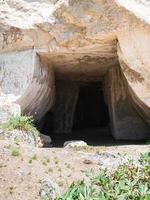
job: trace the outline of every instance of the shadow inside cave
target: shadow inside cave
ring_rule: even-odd
[[[75,108],[73,115],[73,121],[71,127],[71,132],[65,132],[69,120],[67,111],[65,111],[64,107],[69,107],[68,103],[64,103],[59,112],[58,111],[54,116],[52,112],[50,112],[46,115],[42,132],[43,133],[50,136],[52,140],[52,147],[63,147],[64,142],[69,141],[73,141],[80,140],[85,141],[88,145],[93,146],[108,146],[136,144],[143,144],[143,141],[118,141],[113,138],[111,131],[109,113],[108,108],[105,102],[102,82],[97,82],[93,83],[80,84],[78,96]],[[55,120],[56,127],[53,127],[53,120]],[[57,126],[61,128],[57,129],[62,133],[56,132]],[[70,97],[70,90],[68,94],[62,94]]]
[[[87,128],[89,129],[83,128],[84,129],[74,130],[72,133],[68,134],[62,134],[60,135],[56,134],[51,136],[53,142],[52,143],[52,147],[56,147],[60,148],[63,147],[64,142],[69,141],[73,141],[80,140],[84,141],[90,146],[96,146],[94,147],[103,146],[110,146],[129,145],[141,145],[145,143],[144,139],[143,141],[141,141],[121,140],[115,140],[110,133],[110,131],[109,127],[104,127],[106,128]]]

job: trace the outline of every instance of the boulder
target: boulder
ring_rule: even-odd
[[[53,144],[52,143],[51,137],[43,134],[40,134],[41,144],[42,142],[43,147],[49,147]]]
[[[66,148],[73,147],[86,147],[87,145],[87,143],[83,141],[79,140],[75,140],[73,141],[66,141],[64,144],[65,149]]]
[[[7,142],[11,144],[22,145],[28,145],[32,146],[41,147],[42,145],[41,141],[39,136],[34,135],[31,131],[24,131],[15,129],[13,130],[7,130],[9,131],[1,129],[0,132],[0,139],[2,140],[9,141]]]
[[[56,183],[55,183],[51,180],[47,178],[48,179],[44,179],[41,184],[40,192],[39,192],[41,199],[42,200],[46,200],[44,199],[49,200],[55,200],[57,196],[58,198],[60,195],[60,190]]]

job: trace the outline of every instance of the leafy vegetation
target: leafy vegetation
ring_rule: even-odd
[[[84,182],[86,181],[81,181],[76,183],[72,183],[67,192],[66,192],[60,197],[56,199],[59,200],[150,200],[150,152],[141,155],[138,163],[136,163],[132,160],[130,160],[120,165],[115,171],[110,173],[107,169],[103,170],[100,170],[100,174],[96,175],[92,173],[90,176],[90,183],[88,184]]]
[[[35,137],[38,136],[39,133],[37,129],[36,128],[35,126],[34,128],[34,123],[33,123],[34,121],[32,117],[30,116],[21,116],[19,117],[12,117],[5,122],[6,123],[1,124],[0,128],[5,129],[3,130],[11,131],[15,129],[25,131],[29,131],[33,133]]]
[[[37,160],[37,155],[35,153],[30,159],[29,161],[30,165],[33,161],[33,160]]]
[[[13,149],[11,155],[17,157],[21,155],[20,151],[17,147],[17,149]]]

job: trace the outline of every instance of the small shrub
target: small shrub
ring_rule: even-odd
[[[21,155],[19,154],[21,154],[19,149],[13,149],[11,155],[16,157],[19,156]]]
[[[50,167],[48,170],[49,173],[52,173],[53,171],[52,167],[51,169]]]
[[[37,156],[38,155],[34,154],[31,159],[33,160],[37,160]]]
[[[45,161],[44,161],[41,163],[45,166],[47,166],[47,162]]]
[[[30,165],[32,163],[32,159],[30,159],[29,162]]]
[[[115,171],[110,173],[107,169],[103,170],[102,169],[98,175],[96,175],[92,172],[90,176],[90,182],[91,183],[87,184],[83,181],[78,182],[76,183],[72,183],[68,190],[60,197],[56,199],[59,200],[150,200],[150,152],[148,152],[140,155],[139,162],[138,164],[134,163],[134,161],[130,160],[125,163],[120,164],[120,165]]]
[[[37,160],[37,155],[35,153],[30,159],[29,161],[30,165],[33,161],[33,160]]]
[[[37,129],[35,128],[33,123],[34,121],[32,117],[30,116],[21,116],[19,117],[12,117],[5,122],[6,123],[1,124],[0,128],[5,129],[3,130],[11,131],[15,129],[23,131],[29,131],[36,137],[37,137],[39,133]]]
[[[13,194],[13,193],[15,189],[15,188],[16,187],[12,186],[10,187],[9,188],[9,193],[12,194]]]

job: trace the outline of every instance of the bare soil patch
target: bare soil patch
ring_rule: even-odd
[[[85,179],[87,179],[85,172],[92,170],[97,171],[104,165],[109,166],[110,159],[119,154],[125,155],[126,154],[134,158],[140,154],[150,150],[150,145],[131,145],[109,146],[100,146],[94,147],[90,146],[82,148],[72,148],[74,149],[66,148],[40,148],[11,144],[3,140],[4,141],[0,141],[0,200],[31,200],[40,199],[39,193],[41,185],[41,181],[46,178],[49,178],[53,181],[58,184],[64,192],[70,184],[74,181]],[[14,150],[18,152],[17,155],[13,155]],[[109,167],[111,168],[115,167],[115,163]],[[97,160],[96,155],[100,155]]]

